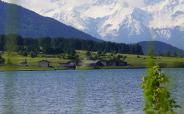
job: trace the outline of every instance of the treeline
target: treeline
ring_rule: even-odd
[[[21,54],[26,54],[30,53],[34,54],[38,53],[51,54],[72,53],[76,50],[96,51],[99,52],[111,52],[115,53],[134,54],[139,54],[139,55],[143,54],[142,48],[140,45],[136,44],[131,44],[117,43],[107,42],[95,41],[87,40],[75,39],[55,38],[22,38],[21,36],[15,35],[0,35],[0,51],[8,51],[6,50],[16,51],[20,53]]]

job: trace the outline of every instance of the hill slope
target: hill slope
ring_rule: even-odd
[[[143,53],[146,54],[148,53],[146,52],[148,52],[150,48],[154,48],[154,54],[157,55],[162,55],[160,54],[165,55],[163,54],[167,55],[168,55],[168,54],[172,56],[172,55],[176,55],[176,54],[180,56],[184,56],[184,51],[181,49],[175,47],[171,45],[158,41],[143,41],[145,42],[140,42],[139,45],[141,45],[143,50]]]
[[[24,37],[55,37],[74,38],[87,39],[94,40],[98,40],[93,37],[72,27],[66,25],[55,20],[51,18],[41,16],[34,12],[13,4],[5,3],[1,1],[0,2],[0,17],[4,17],[2,18],[0,18],[0,25],[1,29],[0,30],[0,34],[6,34],[11,33],[18,34]]]
[[[77,0],[79,1],[73,0],[2,0],[5,1],[15,3],[21,5],[34,11],[42,15],[51,17],[56,19],[61,22],[79,29],[96,37],[101,38],[104,40],[119,42],[133,43],[142,41],[146,41],[151,40],[153,36],[155,40],[167,43],[179,48],[184,49],[184,44],[183,46],[184,38],[184,0]],[[39,7],[36,6],[39,5]]]

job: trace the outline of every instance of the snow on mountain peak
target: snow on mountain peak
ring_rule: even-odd
[[[167,42],[176,41],[175,37],[177,33],[177,40],[184,42],[184,8],[184,0],[38,0],[16,0],[18,4],[30,9],[42,15],[51,17],[56,19],[66,24],[70,25],[90,34],[97,37],[101,38],[105,40],[109,40],[119,42],[119,41],[130,42],[134,42],[143,40],[147,40],[150,34],[150,30],[153,30],[158,40],[163,40]],[[10,0],[3,0],[9,2],[13,2]]]

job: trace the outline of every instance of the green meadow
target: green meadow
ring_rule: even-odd
[[[58,68],[58,67],[60,64],[64,64],[70,61],[72,61],[71,60],[64,57],[64,55],[51,55],[39,54],[35,57],[31,57],[30,55],[26,56],[20,55],[16,53],[11,53],[13,54],[9,55],[5,51],[2,55],[2,56],[5,60],[5,63],[1,65],[0,66],[0,71],[13,70],[63,70]],[[148,56],[141,55],[123,54],[118,53],[116,54],[110,53],[106,53],[102,55],[95,60],[99,60],[99,58],[104,60],[108,60],[114,56],[120,55],[124,57],[126,57],[126,59],[121,58],[121,59],[129,64],[126,66],[109,66],[97,67],[100,69],[116,69],[135,68],[145,68],[147,64],[148,60]],[[180,57],[165,57],[157,56],[153,58],[152,58],[154,62],[162,67],[171,68],[179,68],[184,67],[184,58]],[[95,61],[90,59],[89,58],[86,51],[77,50],[75,54],[79,56],[79,64],[77,67],[77,69],[81,70],[94,69],[91,65],[90,67],[90,62]],[[39,67],[38,62],[44,60],[49,61],[51,68],[49,68]],[[91,56],[96,56],[97,54],[97,52],[91,52]],[[25,65],[20,64],[23,62],[25,61],[28,63]],[[8,63],[8,57],[11,62],[11,64]]]

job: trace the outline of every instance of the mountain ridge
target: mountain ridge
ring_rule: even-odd
[[[21,5],[35,11],[40,14],[46,16],[51,17],[59,21],[72,26],[101,39],[108,41],[130,43],[134,43],[147,40],[156,40],[171,44],[176,47],[184,49],[184,44],[183,46],[184,38],[184,0],[162,0],[164,1],[156,0],[127,0],[77,0],[79,1],[69,0],[66,1],[62,0],[32,0],[32,3],[28,0],[17,0]],[[41,7],[36,7],[35,4],[41,4]],[[5,0],[11,2],[10,0]],[[154,34],[152,37],[152,33]],[[29,5],[26,4],[29,3]]]
[[[180,56],[184,57],[184,50],[178,48],[174,46],[163,42],[157,41],[144,41],[137,43],[142,47],[143,51],[143,52],[146,56],[148,54],[150,50],[153,50],[153,54],[158,56],[162,55],[162,56],[166,55],[164,56]],[[152,48],[154,49],[151,49]]]
[[[54,19],[49,17],[45,17],[38,14],[34,12],[20,6],[13,4],[11,4],[0,1],[0,17],[4,17],[2,18],[0,18],[0,24],[2,28],[0,30],[0,34],[18,34],[24,37],[34,37],[32,38],[41,37],[55,37],[74,38],[84,39],[95,40],[99,40],[94,37],[72,27],[64,24]],[[12,30],[12,29],[16,29],[17,30]]]

